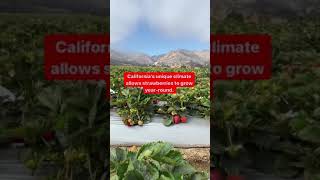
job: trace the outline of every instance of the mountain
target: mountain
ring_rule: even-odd
[[[161,56],[156,59],[155,65],[158,66],[180,67],[183,66],[204,66],[209,65],[210,61],[210,55],[209,51],[197,51],[179,50],[175,50]]]
[[[129,65],[152,66],[159,66],[174,67],[189,66],[193,67],[198,66],[204,66],[209,65],[210,61],[210,54],[208,50],[206,51],[198,51],[180,50],[176,50],[169,52],[168,53],[156,56],[149,56],[145,54],[141,53],[126,53],[113,50],[111,50],[111,65]]]
[[[113,50],[112,49],[110,53],[111,59],[111,64],[114,65],[138,65],[143,66],[152,65],[154,64],[154,60],[149,56],[145,54],[141,53],[126,53]]]

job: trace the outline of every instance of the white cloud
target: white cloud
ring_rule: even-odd
[[[139,22],[143,21],[155,30],[171,38],[192,38],[204,42],[209,42],[210,26],[210,0],[111,0],[111,43],[123,40],[134,31]]]
[[[148,24],[150,24],[152,28],[154,28],[174,38],[194,38],[203,41],[209,41],[210,25],[210,4],[209,0],[158,0],[157,2],[151,1],[146,1],[146,9],[145,16],[147,20]]]
[[[122,40],[132,32],[141,18],[142,16],[142,12],[140,7],[138,6],[141,4],[142,0],[111,0],[110,5],[110,25],[111,43],[114,42],[120,41]]]

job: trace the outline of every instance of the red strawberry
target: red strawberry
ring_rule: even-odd
[[[187,121],[187,117],[183,116],[181,118],[180,117],[181,123],[186,123]]]
[[[173,118],[173,123],[176,124],[180,123],[180,116],[178,115],[174,115]]]
[[[47,141],[52,141],[54,138],[54,132],[50,131],[48,131],[46,132],[41,136]]]

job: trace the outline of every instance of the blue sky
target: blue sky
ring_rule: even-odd
[[[125,0],[111,0],[111,5],[110,9],[111,17],[110,21],[111,41],[111,48],[117,50],[123,51],[140,52],[152,55],[159,55],[176,49],[199,50],[209,50],[210,44],[210,13],[209,0]]]

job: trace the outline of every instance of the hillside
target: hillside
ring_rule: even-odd
[[[146,54],[140,53],[126,53],[113,50],[111,52],[111,64],[114,65],[130,65],[151,66],[156,66],[175,67],[188,66],[192,67],[199,66],[197,67],[209,65],[210,61],[210,55],[209,51],[205,50],[201,51],[194,51],[184,50],[178,49],[180,50],[176,50],[168,52],[168,53],[156,56],[150,56]]]
[[[142,53],[125,53],[113,50],[112,49],[110,54],[111,58],[111,64],[114,65],[139,65],[144,66],[151,65],[154,63],[152,57]]]

